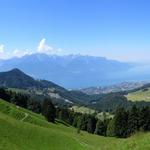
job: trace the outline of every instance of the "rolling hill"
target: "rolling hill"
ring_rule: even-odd
[[[150,137],[150,133],[140,133],[133,136],[127,139],[122,139],[107,137],[98,136],[86,133],[87,132],[82,132],[78,135],[76,129],[65,125],[60,122],[62,121],[57,121],[55,124],[49,123],[40,115],[34,113],[27,110],[14,105],[8,103],[0,99],[0,149],[10,150],[19,150],[17,149],[26,150],[34,150],[32,149],[41,150],[121,150],[142,150],[140,149],[149,150],[150,148],[150,143],[149,145]]]

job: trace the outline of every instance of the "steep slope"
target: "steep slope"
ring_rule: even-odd
[[[14,69],[13,69],[9,71],[5,72],[1,72],[0,75],[0,86],[8,87],[13,88],[31,88],[33,87],[38,88],[42,87],[40,88],[47,88],[54,87],[60,89],[65,89],[49,81],[43,80],[36,80],[30,76],[26,74],[20,70],[16,68]]]
[[[13,69],[13,70],[6,72],[1,72],[0,75],[0,86],[15,88],[22,88],[35,87],[39,87],[40,85],[40,83],[36,81],[31,77],[25,74],[21,71],[18,69]]]
[[[17,107],[2,100],[0,100],[0,149],[10,150],[19,150],[17,149],[26,150],[34,150],[32,149],[41,150],[105,150],[103,149],[112,150],[142,150],[140,149],[149,150],[150,148],[150,143],[149,145],[150,137],[149,133],[142,134],[138,134],[130,138],[126,139],[119,139],[107,137],[103,137],[90,134],[86,133],[87,132],[82,132],[78,135],[76,129],[72,128],[73,127],[68,127],[60,123],[53,124],[48,122],[41,116],[24,109]]]

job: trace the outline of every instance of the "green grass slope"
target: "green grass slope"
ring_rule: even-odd
[[[98,136],[86,133],[87,132],[82,132],[79,134],[77,134],[77,130],[71,127],[68,127],[62,124],[57,122],[56,124],[48,123],[42,116],[16,106],[8,103],[0,99],[0,150],[142,150],[140,149],[149,150],[150,148],[150,133],[144,134],[141,133],[127,139],[121,139],[105,137]]]
[[[150,102],[150,88],[145,88],[147,89],[142,89],[135,92],[130,93],[127,95],[127,99],[131,101],[143,101]]]

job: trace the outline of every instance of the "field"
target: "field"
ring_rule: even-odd
[[[82,132],[78,135],[76,129],[69,126],[64,125],[60,122],[58,120],[55,124],[49,123],[42,116],[16,106],[8,103],[0,99],[0,150],[142,150],[140,149],[146,150],[150,150],[150,133],[139,133],[132,137],[127,139],[121,139],[106,137],[98,136],[86,133],[87,132]]]
[[[74,106],[70,109],[72,109],[76,112],[87,114],[92,114],[96,112],[96,111],[87,107],[81,106],[82,107],[76,106]]]
[[[96,115],[98,119],[103,120],[107,118],[113,118],[113,115],[107,112],[101,112],[99,113],[93,109],[87,107],[81,106],[82,107],[76,106],[74,106],[70,109],[72,109],[76,112],[82,113],[85,114],[92,114],[96,113],[98,115]]]
[[[139,90],[138,91],[130,93],[127,95],[127,99],[131,101],[145,101],[150,102],[150,88],[145,89]]]

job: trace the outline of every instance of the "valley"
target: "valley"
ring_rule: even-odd
[[[0,86],[3,87],[0,91],[0,98],[5,97],[3,98],[6,100],[0,99],[0,130],[1,134],[0,139],[1,140],[0,149],[8,149],[13,148],[13,150],[20,148],[23,150],[34,150],[32,149],[43,150],[49,149],[56,150],[93,150],[101,150],[105,149],[110,150],[128,150],[126,149],[137,150],[143,148],[146,150],[150,149],[149,140],[150,134],[141,130],[133,135],[122,135],[114,136],[114,131],[112,129],[112,120],[115,120],[117,108],[121,106],[130,111],[133,106],[137,106],[139,111],[144,111],[143,107],[150,106],[150,102],[141,100],[137,101],[129,100],[125,95],[134,95],[141,92],[146,94],[138,94],[144,97],[148,95],[149,91],[149,84],[127,91],[113,92],[100,94],[88,95],[79,91],[70,91],[52,82],[44,80],[36,80],[18,69],[14,69],[7,72],[0,73]],[[48,122],[46,118],[42,115],[43,103],[46,98],[50,98],[56,108],[56,118],[55,123]],[[96,121],[94,126],[89,126],[93,118]],[[98,128],[100,131],[105,129],[104,133],[97,133]],[[145,131],[149,130],[149,128],[145,128],[141,126]],[[125,137],[125,139],[119,138],[120,137]],[[127,111],[123,113],[129,112]]]

